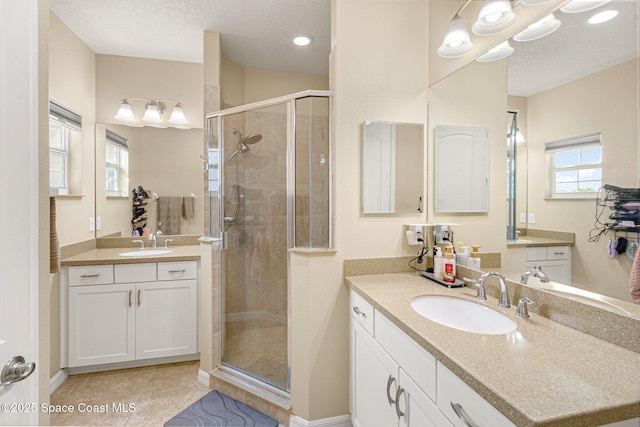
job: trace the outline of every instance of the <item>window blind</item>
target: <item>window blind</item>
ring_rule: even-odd
[[[106,140],[120,147],[128,150],[128,140],[125,138],[113,132],[108,129],[106,129]]]
[[[64,107],[52,100],[49,101],[50,110],[49,114],[62,124],[68,127],[78,131],[82,131],[82,117],[70,110]]]
[[[573,148],[583,148],[591,146],[601,145],[601,132],[568,138],[545,143],[545,153],[549,154],[557,151],[570,149]]]

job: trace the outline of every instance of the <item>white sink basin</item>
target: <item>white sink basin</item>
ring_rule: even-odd
[[[446,326],[460,330],[480,334],[485,334],[494,335],[510,333],[516,329],[517,325],[513,320],[501,313],[485,306],[468,300],[440,295],[430,295],[414,298],[411,302],[411,307],[419,314],[428,319]]]
[[[137,250],[125,252],[119,254],[120,256],[135,257],[154,256],[167,254],[172,252],[172,249],[140,249]]]

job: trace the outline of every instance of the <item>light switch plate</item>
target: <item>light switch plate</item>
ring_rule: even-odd
[[[90,217],[89,220],[89,232],[94,232],[95,230],[95,219],[94,217]]]
[[[519,222],[524,224],[525,222],[526,224],[526,214],[524,213],[520,213],[519,216]]]
[[[96,217],[96,222],[95,226],[97,231],[101,230],[101,217],[97,216],[99,217]]]
[[[528,216],[528,223],[530,224],[534,224],[535,222],[535,214],[533,213],[529,213]]]

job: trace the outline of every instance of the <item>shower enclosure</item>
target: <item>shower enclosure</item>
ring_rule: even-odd
[[[289,291],[287,264],[288,250],[294,248],[305,249],[328,248],[332,246],[331,216],[330,107],[330,92],[307,91],[288,96],[225,110],[208,116],[209,174],[209,237],[222,239],[223,246],[219,281],[222,288],[222,365],[231,370],[244,374],[284,391],[289,391],[290,342]]]

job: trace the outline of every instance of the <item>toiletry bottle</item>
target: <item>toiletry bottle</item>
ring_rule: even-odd
[[[459,249],[456,255],[456,265],[459,266],[466,266],[468,257],[467,248],[464,244],[463,242],[459,242]]]
[[[444,259],[440,247],[436,247],[436,254],[434,257],[434,277],[437,279],[442,280],[443,278],[444,266],[443,267]]]
[[[481,270],[481,259],[478,250],[481,246],[477,245],[472,245],[472,251],[470,255],[467,260],[467,267],[477,270]]]
[[[456,265],[454,256],[453,251],[453,246],[449,245],[445,247],[446,254],[445,252],[443,265],[444,269],[443,274],[443,281],[450,283],[455,283],[456,279],[455,274],[456,276]]]

